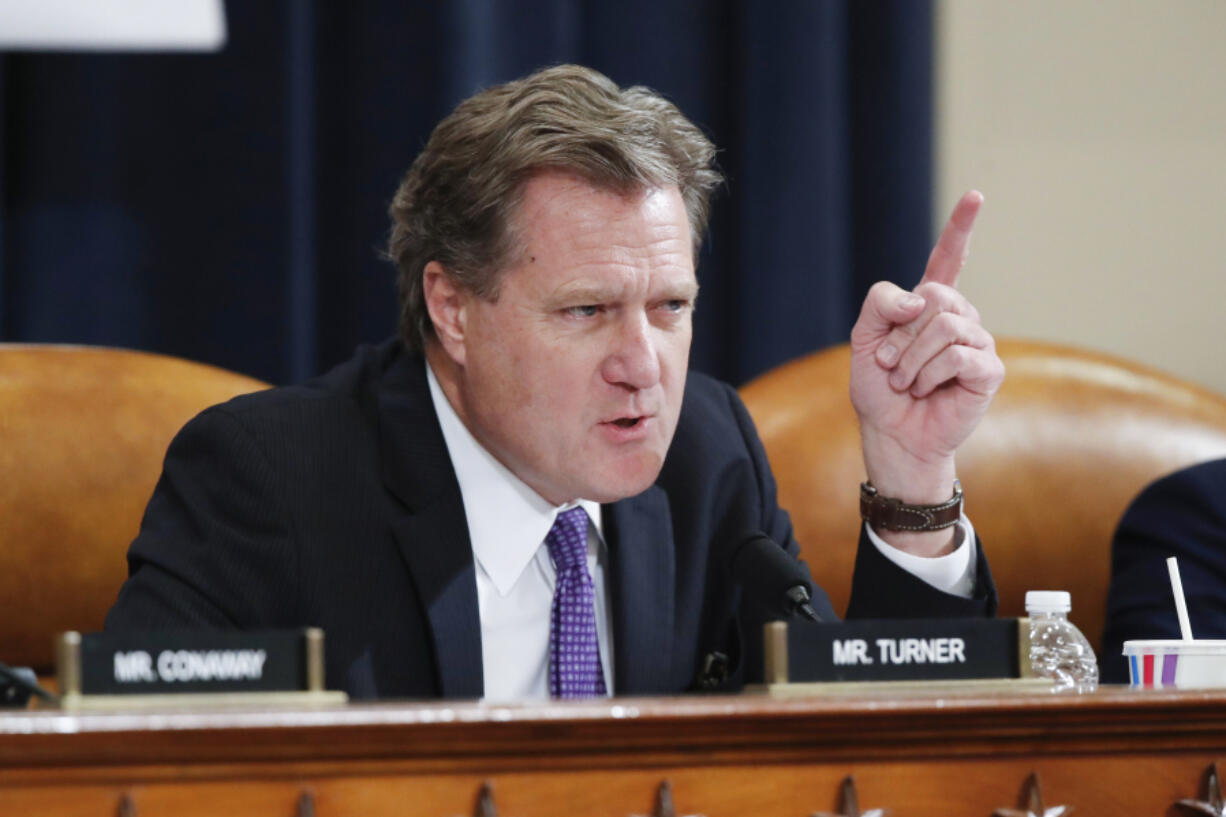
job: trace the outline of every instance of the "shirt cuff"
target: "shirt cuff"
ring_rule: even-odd
[[[953,552],[940,557],[922,557],[905,552],[887,543],[869,526],[865,525],[866,532],[873,545],[888,559],[903,569],[937,589],[964,598],[972,598],[975,589],[976,539],[973,528],[967,516],[962,514],[956,526],[960,539]]]

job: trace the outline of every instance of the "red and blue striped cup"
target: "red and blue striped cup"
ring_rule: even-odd
[[[1150,688],[1189,688],[1226,687],[1226,640],[1206,640],[1133,640],[1124,642],[1123,653],[1129,663],[1131,686]]]

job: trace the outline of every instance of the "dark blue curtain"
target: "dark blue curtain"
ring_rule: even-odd
[[[729,183],[718,197],[699,271],[701,287],[692,365],[737,384],[782,361],[845,339],[867,287],[878,278],[913,284],[930,250],[932,9],[928,0],[453,0],[365,0],[342,3],[284,0],[228,3],[229,43],[220,54],[8,54],[0,62],[0,340],[116,345],[153,350],[218,364],[275,382],[295,381],[347,357],[355,345],[393,333],[396,313],[392,267],[377,256],[386,234],[385,204],[434,124],[461,99],[483,86],[564,60],[592,65],[622,84],[644,83],[666,94],[715,139]]]

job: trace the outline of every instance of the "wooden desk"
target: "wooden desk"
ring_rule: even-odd
[[[805,817],[817,810],[835,812],[841,780],[854,773],[862,808],[889,807],[894,815],[989,815],[998,807],[1015,807],[1026,776],[1039,772],[1046,806],[1073,805],[1083,815],[1167,815],[1175,799],[1202,796],[1205,768],[1226,756],[1226,692],[1142,692],[1113,687],[1085,697],[955,690],[871,691],[816,697],[696,697],[543,705],[423,704],[386,703],[312,709],[196,711],[173,710],[96,714],[31,711],[0,714],[0,815],[295,815],[474,815],[482,782],[492,780],[494,813],[508,817],[652,814],[658,785],[668,779],[677,814]]]

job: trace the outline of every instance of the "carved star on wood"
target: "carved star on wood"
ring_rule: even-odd
[[[315,801],[312,793],[308,791],[303,791],[300,795],[297,805],[296,812],[296,817],[315,817]]]
[[[1062,817],[1073,811],[1072,807],[1063,805],[1045,808],[1043,802],[1040,783],[1037,773],[1031,773],[1024,784],[1021,800],[1023,804],[1021,808],[998,808],[993,813],[993,817]]]
[[[1216,761],[1207,768],[1205,775],[1206,800],[1184,799],[1177,801],[1175,805],[1185,814],[1206,815],[1213,817],[1226,817],[1226,806],[1223,801],[1217,765]]]
[[[842,782],[840,790],[839,809],[838,814],[831,814],[827,812],[815,812],[811,817],[885,817],[889,813],[888,809],[876,808],[861,811],[858,804],[858,795],[855,784],[854,776],[848,775]]]
[[[665,779],[660,784],[657,790],[655,804],[651,817],[677,817],[675,808],[673,802],[671,784],[669,780]],[[701,815],[689,815],[685,817],[701,817]]]
[[[497,810],[493,796],[493,786],[491,781],[486,780],[482,785],[478,793],[474,813],[474,817],[497,817]]]

